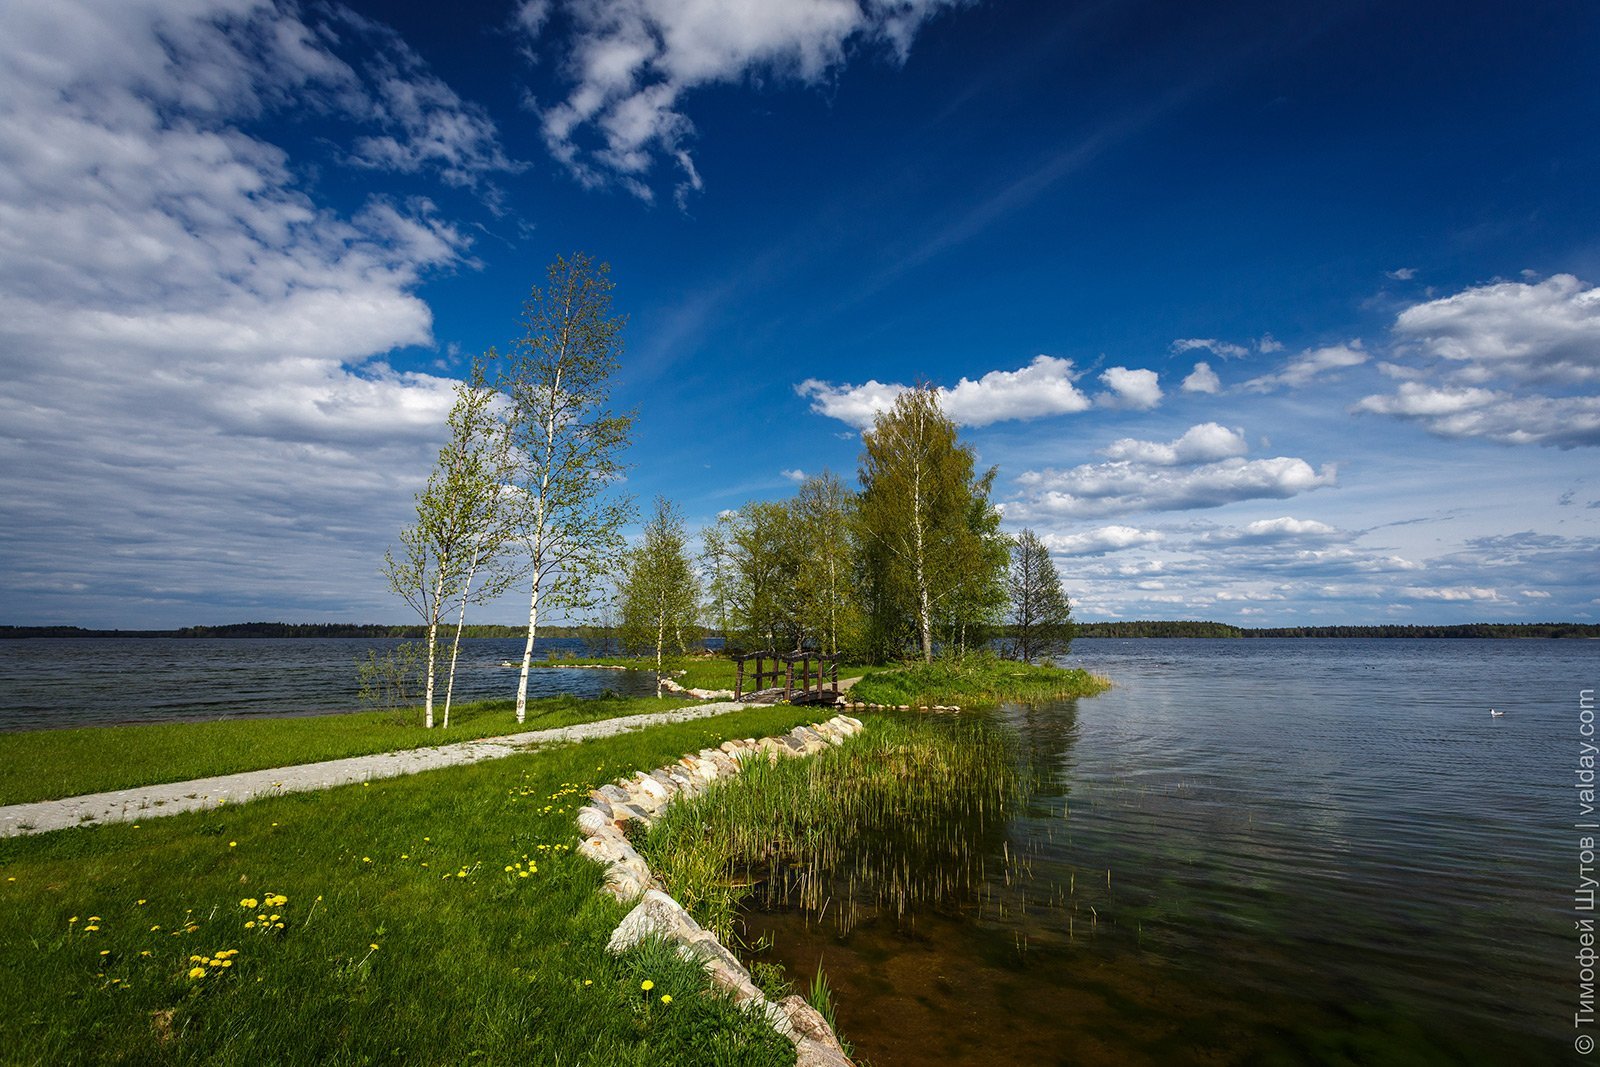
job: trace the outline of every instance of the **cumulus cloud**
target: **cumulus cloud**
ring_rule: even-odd
[[[1126,438],[1115,441],[1102,452],[1107,458],[1160,466],[1204,463],[1245,455],[1249,450],[1242,431],[1225,427],[1213,422],[1193,426],[1172,442],[1162,443]]]
[[[1013,371],[992,371],[975,380],[962,377],[955,386],[936,388],[943,411],[959,425],[976,427],[1009,420],[1024,420],[1080,412],[1090,408],[1090,400],[1074,385],[1079,375],[1071,360],[1041,355],[1026,367]],[[840,420],[861,430],[871,426],[875,415],[887,409],[910,386],[869,381],[860,385],[834,384],[810,378],[795,387],[798,394],[811,400],[811,411]]]
[[[1216,374],[1206,362],[1196,362],[1192,372],[1181,382],[1181,387],[1184,392],[1200,393],[1213,395],[1220,392],[1221,386],[1220,380]]]
[[[1149,410],[1159,405],[1163,395],[1156,372],[1145,369],[1133,369],[1122,367],[1113,367],[1099,375],[1099,380],[1110,390],[1096,398],[1101,405],[1139,410]]]
[[[1497,282],[1410,307],[1399,315],[1393,328],[1402,355],[1417,363],[1386,363],[1379,369],[1402,382],[1394,393],[1366,396],[1352,410],[1416,421],[1438,437],[1480,438],[1504,444],[1537,444],[1562,448],[1600,445],[1600,290],[1563,273],[1540,282]]]
[[[1522,384],[1583,384],[1600,382],[1600,288],[1590,287],[1570,274],[1558,274],[1540,283],[1505,282],[1482,286],[1406,309],[1398,317],[1393,329],[1398,340],[1412,344],[1422,353],[1456,365],[1461,380],[1483,382],[1499,377]]]
[[[571,87],[564,100],[538,107],[544,138],[550,151],[579,180],[592,186],[613,180],[648,201],[654,194],[646,178],[658,160],[670,160],[680,171],[679,194],[701,184],[686,146],[694,129],[682,106],[685,95],[698,87],[770,75],[812,85],[823,81],[845,63],[853,46],[884,48],[895,61],[904,61],[919,27],[947,7],[958,6],[963,0],[788,0],[782,3],[728,2],[724,0],[566,0],[560,5],[573,27],[573,40],[562,45],[567,57],[562,69]],[[531,35],[530,47],[537,53],[550,6],[542,3],[520,7],[516,23]]]
[[[797,469],[786,469],[780,471],[781,476],[787,480],[797,484],[805,481],[807,477],[805,470]]]
[[[392,138],[414,162],[389,161],[460,184],[487,165],[442,147],[409,146],[411,137],[452,113],[450,99],[421,77],[423,100],[407,113],[371,91],[371,71],[355,69],[332,49],[340,34],[366,33],[360,24],[312,25],[292,4],[197,2],[187,5],[18,0],[0,43],[0,250],[0,488],[9,502],[0,526],[14,614],[81,622],[84,610],[104,610],[110,623],[194,621],[200,606],[227,598],[231,615],[253,604],[300,605],[348,618],[388,604],[367,574],[430,460],[454,383],[426,375],[396,372],[376,357],[399,346],[431,343],[431,312],[413,291],[426,272],[461,263],[468,241],[423,199],[373,200],[352,215],[330,211],[305,194],[283,148],[244,131],[250,120],[291,105]],[[379,38],[372,53],[398,74],[420,75],[414,57],[400,57]],[[493,157],[491,133],[480,126],[461,139]]]
[[[1232,527],[1208,532],[1199,539],[1210,544],[1258,544],[1279,543],[1287,541],[1328,540],[1343,536],[1339,530],[1323,522],[1285,516],[1273,519],[1255,520],[1242,527]]]
[[[1335,345],[1306,351],[1290,360],[1278,372],[1253,378],[1243,383],[1242,389],[1252,392],[1267,392],[1279,389],[1296,389],[1333,372],[1366,363],[1371,356],[1363,350],[1361,341],[1355,340],[1346,345]]]
[[[1164,540],[1162,532],[1121,525],[1107,525],[1091,531],[1071,534],[1046,534],[1041,539],[1048,549],[1056,555],[1071,557],[1092,557],[1140,546],[1154,544]]]
[[[1336,470],[1329,464],[1317,471],[1301,458],[1278,457],[1255,460],[1233,459],[1186,469],[1150,467],[1126,461],[1084,465],[1065,471],[1027,472],[1017,480],[1031,492],[1025,500],[1007,506],[1006,517],[1024,519],[1035,516],[1094,517],[1149,511],[1168,511],[1210,508],[1252,499],[1285,499],[1318,488],[1337,484]]]

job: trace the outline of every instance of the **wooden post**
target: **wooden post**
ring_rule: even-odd
[[[839,695],[838,663],[838,655],[836,652],[831,658],[831,672],[832,690],[835,696]]]
[[[739,702],[742,698],[744,678],[744,666],[745,658],[743,654],[736,656],[736,684],[734,700]]]
[[[785,683],[784,700],[790,700],[793,692],[793,661],[792,657],[784,657],[785,667]]]

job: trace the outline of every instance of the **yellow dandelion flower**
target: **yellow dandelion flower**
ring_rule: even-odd
[[[255,908],[259,906],[259,901],[255,898],[243,898],[239,903],[242,908],[251,909]]]
[[[278,922],[281,918],[281,914],[272,914],[268,921],[273,922]]]
[[[147,903],[147,899],[139,899],[135,901],[137,906],[143,906]]]
[[[518,877],[523,878],[529,877],[530,872],[525,870],[518,872]]]
[[[95,923],[101,921],[101,916],[91,916],[88,918],[88,922]]]
[[[233,964],[233,959],[221,959],[217,965],[223,968],[230,968]]]
[[[155,932],[159,931],[163,928],[159,925],[154,925],[150,928],[151,932]]]
[[[85,932],[92,932],[100,930],[100,925],[90,924],[85,926]]]
[[[588,986],[592,986],[593,983],[592,980],[586,979],[583,984],[587,987]]]
[[[378,951],[380,946],[376,943],[370,943],[369,947],[371,951]]]
[[[100,950],[100,956],[106,956],[110,954],[110,950]]]
[[[277,922],[273,927],[273,929],[277,929],[279,930],[284,929],[284,924],[281,922]]]
[[[647,992],[654,988],[654,984],[652,980],[646,979],[641,984],[641,989]]]
[[[141,950],[140,955],[142,957],[148,958],[153,956],[152,951],[148,950]]]
[[[673,997],[669,994],[665,994],[659,999],[663,1005],[671,1004]]]
[[[230,841],[228,847],[233,848],[237,847],[237,841]]]
[[[69,918],[69,924],[76,924],[79,920],[79,916],[73,916]]]
[[[188,973],[188,978],[195,979],[203,978],[207,972],[205,968],[201,966],[194,966]]]

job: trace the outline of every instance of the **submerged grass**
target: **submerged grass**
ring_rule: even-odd
[[[1044,700],[1092,695],[1109,689],[1111,681],[1079,669],[1068,669],[1043,664],[1029,665],[988,654],[971,653],[960,657],[941,657],[930,663],[911,663],[899,669],[877,672],[857,683],[851,691],[851,698],[873,704],[917,706],[939,704],[972,705],[1014,701]]]
[[[695,799],[675,803],[641,843],[648,861],[674,897],[725,940],[735,935],[737,909],[748,900],[767,906],[800,906],[820,918],[830,914],[841,931],[870,915],[885,912],[902,915],[920,904],[945,905],[976,891],[984,882],[984,857],[1004,830],[1006,816],[1023,798],[1023,776],[1009,737],[982,719],[965,717],[871,718],[867,730],[842,746],[805,760],[753,761],[743,774]]]
[[[268,768],[423,747],[669,709],[697,702],[683,699],[609,696],[593,699],[559,696],[529,702],[525,724],[516,724],[511,701],[484,701],[454,706],[450,728],[424,729],[420,709],[292,717],[243,719],[0,733],[0,804],[14,804]]]
[[[0,841],[0,1055],[7,1063],[278,1064],[463,1063],[787,1065],[795,1060],[789,1043],[706,990],[704,974],[656,945],[613,959],[604,944],[625,909],[597,891],[602,869],[577,855],[572,810],[593,785],[729,738],[782,732],[816,713],[782,707],[758,709],[469,766],[154,820],[139,827],[117,824]]]

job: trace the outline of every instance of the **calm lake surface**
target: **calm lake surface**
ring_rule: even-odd
[[[1576,1061],[1578,978],[1573,892],[1579,881],[1578,810],[1573,783],[1579,748],[1579,692],[1600,683],[1600,643],[1565,641],[1249,640],[1080,640],[1066,662],[1113,677],[1117,688],[1099,697],[987,711],[1014,735],[1041,780],[1028,809],[1011,818],[989,857],[989,885],[974,899],[896,920],[886,915],[839,934],[833,913],[819,919],[786,910],[746,914],[746,937],[775,939],[770,955],[804,980],[821,964],[835,991],[840,1029],[875,1067],[933,1063],[987,1064],[1560,1063]]]
[[[373,649],[381,654],[403,642],[383,639],[83,639],[0,640],[0,730],[47,728],[345,711],[358,709],[357,663]],[[520,661],[523,640],[463,640],[456,678],[456,699],[514,698],[518,671],[500,667],[502,661]],[[635,672],[543,668],[530,674],[529,698],[567,693],[591,697],[607,690],[642,696],[654,692],[652,678]],[[552,649],[582,651],[581,641],[540,638],[536,645],[536,659]]]

